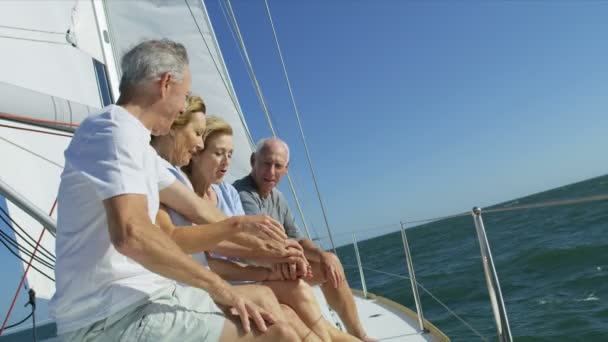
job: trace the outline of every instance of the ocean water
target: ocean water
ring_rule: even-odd
[[[484,221],[501,285],[513,336],[515,341],[608,341],[608,201],[564,206],[483,214]],[[472,218],[465,216],[435,222],[409,229],[407,232],[418,282],[446,304],[489,341],[496,341],[496,332],[481,263],[479,246]],[[386,275],[377,271],[407,276],[407,272],[400,233],[396,232],[358,243],[369,291],[415,308],[409,280]],[[496,207],[528,204],[602,194],[608,194],[608,175],[507,202]],[[482,340],[424,292],[420,291],[425,317],[447,334],[454,342]],[[361,288],[359,277],[352,245],[339,247],[338,253],[345,267],[352,288]],[[1,342],[33,340],[30,330],[15,335],[0,337]],[[55,326],[45,326],[38,329],[38,339],[54,335]]]
[[[555,207],[483,214],[484,221],[500,282],[514,341],[608,341],[608,201]],[[496,330],[481,262],[479,245],[472,217],[467,216],[439,221],[409,229],[407,233],[417,278],[419,282],[490,341],[496,341]],[[415,309],[409,281],[377,272],[385,272],[408,276],[400,233],[397,232],[358,243],[365,275],[368,291],[391,299]],[[608,175],[511,201],[495,207],[527,204],[604,194],[608,194]],[[423,291],[419,291],[425,317],[443,331],[454,341],[477,341],[482,340]],[[345,267],[352,288],[361,288],[356,262],[352,245],[339,247],[338,253]]]

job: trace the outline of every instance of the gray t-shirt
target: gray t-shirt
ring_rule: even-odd
[[[255,182],[250,174],[234,182],[233,185],[239,193],[243,208],[246,214],[251,215],[257,215],[262,214],[269,215],[283,225],[286,233],[290,238],[298,239],[303,237],[290,210],[287,200],[279,190],[275,188],[271,192],[266,198],[262,198],[257,191]]]

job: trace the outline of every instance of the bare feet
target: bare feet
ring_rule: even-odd
[[[364,342],[379,342],[379,340],[372,338],[366,335],[359,338]]]

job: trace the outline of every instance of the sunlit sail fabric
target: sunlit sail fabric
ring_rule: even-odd
[[[64,161],[63,153],[70,141],[69,133],[7,120],[6,115],[22,119],[34,119],[61,123],[78,124],[89,114],[100,108],[102,104],[94,58],[99,58],[99,39],[92,9],[92,2],[88,0],[68,1],[0,1],[0,92],[2,96],[0,103],[0,153],[1,159],[0,178],[27,199],[43,211],[49,213],[55,201]],[[27,284],[36,291],[38,299],[50,299],[55,291],[53,266],[54,252],[54,238],[47,232],[41,242],[41,248],[33,265],[49,277],[34,269],[28,271]],[[43,227],[14,205],[0,196],[0,203],[14,222],[8,222],[15,229],[22,228],[24,232],[16,234],[7,227],[2,227],[21,247],[19,253],[25,268]],[[69,29],[73,43],[68,43],[66,36]],[[18,282],[21,274],[15,274],[13,281]],[[36,133],[31,130],[49,132],[53,134]]]
[[[95,21],[88,23],[89,29],[84,29],[84,23],[77,20],[78,25],[74,26],[72,17],[74,6],[81,2],[79,15],[91,16],[90,1],[58,1],[0,1],[0,45],[2,53],[0,57],[0,82],[22,88],[26,91],[31,91],[95,108],[102,107],[97,80],[92,57],[84,51],[69,44],[65,34],[72,25],[85,36],[78,39],[81,41],[99,40],[93,35],[96,26]],[[8,112],[7,108],[21,105],[22,98],[3,97],[0,106],[0,112]],[[27,113],[28,117],[55,120],[55,117],[46,117],[38,112]],[[95,43],[87,43],[90,48]]]
[[[229,181],[241,177],[249,172],[249,157],[252,151],[248,136],[248,130],[239,113],[240,111],[221,53],[215,43],[215,39],[207,12],[202,1],[162,1],[106,1],[107,14],[114,47],[119,57],[132,46],[144,39],[165,37],[183,43],[188,50],[193,77],[193,93],[203,97],[207,105],[208,113],[222,117],[231,125],[234,131],[234,150],[233,160],[227,180]]]
[[[92,56],[96,56],[95,17],[90,0],[34,2],[0,1],[0,43],[3,53],[0,69],[0,91],[5,95],[0,102],[0,112],[23,117],[78,124],[89,114],[102,106],[101,94]],[[103,3],[110,26],[110,35],[118,60],[123,52],[143,39],[166,37],[183,43],[188,48],[193,76],[193,91],[203,96],[207,104],[208,112],[222,117],[231,124],[234,130],[235,150],[229,180],[245,175],[249,170],[249,156],[252,150],[246,125],[239,114],[240,110],[221,53],[217,47],[207,12],[202,2],[148,1],[110,2]],[[0,171],[0,177],[43,211],[49,211],[56,198],[60,174],[63,164],[63,153],[69,142],[69,137],[57,136],[0,127],[0,152],[8,163]],[[54,283],[35,270],[28,273],[28,284],[37,290],[39,298],[50,298],[54,292]],[[9,214],[36,239],[43,228],[14,205],[7,203]],[[48,233],[42,241],[44,248],[54,255],[54,239]],[[38,127],[7,121],[0,117],[0,123],[22,128],[46,130]],[[35,261],[36,266],[52,277],[52,271]],[[28,250],[33,250],[17,235],[16,240]],[[20,253],[26,261],[30,256]]]

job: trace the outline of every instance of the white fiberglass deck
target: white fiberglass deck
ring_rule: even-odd
[[[431,331],[423,334],[419,330],[416,314],[409,309],[385,298],[373,295],[369,295],[370,299],[364,299],[362,293],[355,290],[355,299],[360,319],[368,335],[379,340],[395,342],[399,341],[408,342],[437,341],[449,342],[449,339],[440,331],[426,320],[425,327]],[[326,303],[319,287],[315,287],[314,291],[317,298],[322,307],[326,307]],[[338,321],[342,324],[335,313],[331,313],[326,308],[323,313],[325,317],[331,320]]]

